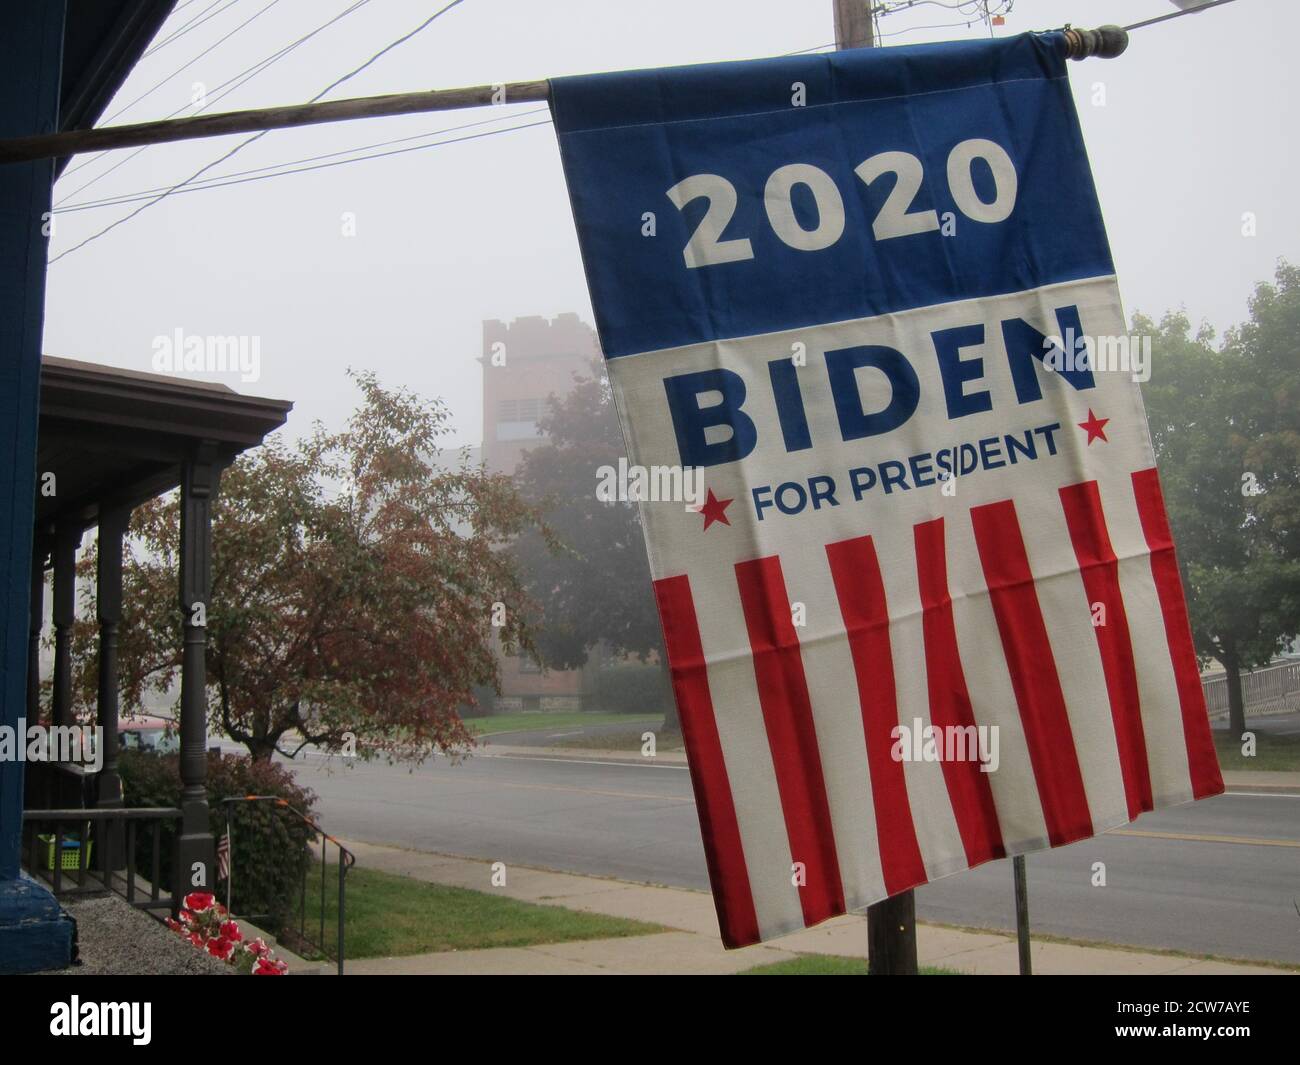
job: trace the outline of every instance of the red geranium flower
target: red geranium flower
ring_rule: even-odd
[[[243,938],[242,933],[237,923],[233,920],[227,920],[220,925],[219,934],[222,939],[234,943],[242,942]]]
[[[209,953],[213,956],[223,960],[228,960],[234,949],[234,943],[229,940],[221,938],[215,938],[208,941],[206,948]]]
[[[195,913],[202,913],[212,907],[215,901],[215,896],[208,892],[192,892],[184,897],[183,902],[184,907]]]
[[[252,975],[284,975],[287,968],[284,962],[273,961],[265,957],[260,957],[256,963],[252,971]]]

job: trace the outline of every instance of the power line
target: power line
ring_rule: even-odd
[[[1168,14],[1125,26],[1124,30],[1129,31],[1164,22],[1187,15],[1200,13],[1234,1],[1232,0],[1211,0],[1211,2],[1203,3],[1198,6],[1184,9]]]
[[[106,118],[103,123],[108,124],[146,98],[167,82],[213,51],[217,47],[277,4],[281,0],[272,0],[262,8],[256,13],[161,80],[148,90]]]
[[[356,0],[342,11],[305,34],[215,86],[201,110],[206,109],[249,82],[302,45],[326,29],[368,4],[372,0]]]
[[[255,174],[230,180],[215,178],[204,184],[178,187],[172,191],[177,195],[213,189],[295,174],[330,168],[337,166],[423,150],[541,126],[550,125],[552,121],[548,118],[543,120],[495,130],[490,130],[455,138],[360,156],[270,173]],[[84,207],[72,207],[64,210],[81,210],[97,205],[88,205]],[[423,136],[433,136],[437,134],[424,134]],[[278,164],[285,167],[290,164]]]
[[[464,0],[452,0],[414,29],[391,43],[373,55],[358,67],[352,71],[338,79],[320,93],[309,102],[315,102],[334,88],[352,78],[366,69],[386,53],[399,46],[417,35],[443,14],[464,2]]]
[[[202,167],[189,177],[142,204],[133,211],[49,260],[51,265],[139,215],[150,207],[188,184],[212,168],[228,159],[248,145],[266,135],[270,130],[262,130],[241,142],[216,159]],[[464,2],[464,0],[452,0],[411,31],[383,48],[353,70],[337,79],[307,102],[315,103],[328,93],[366,69],[383,55],[417,35],[442,15]]]
[[[238,179],[256,175],[263,177],[276,177],[318,168],[299,165],[408,142],[516,118],[520,119],[546,113],[548,108],[540,108],[516,114],[500,116],[413,135],[349,148],[314,156],[216,176],[178,190],[178,193],[200,191],[238,182],[229,179]],[[94,200],[75,203],[63,208],[56,208],[55,213],[60,214],[125,204],[150,198],[153,194],[165,190],[167,185],[156,188]],[[338,160],[332,166],[400,153],[394,152],[380,152],[373,154]],[[509,132],[515,129],[529,128],[542,122],[492,132]],[[419,148],[437,146],[420,144]],[[286,167],[296,168],[281,171]]]
[[[195,115],[199,114],[259,75],[316,35],[368,4],[371,0],[356,0],[350,6],[309,32],[216,86]],[[151,146],[145,145],[125,156],[90,181],[62,197],[57,203],[63,203],[69,198],[78,194],[140,154]],[[68,169],[64,174],[65,178],[107,154],[99,153]],[[164,117],[169,120],[192,105],[187,103]]]
[[[215,1],[183,26],[178,29],[163,40],[151,46],[141,55],[141,60],[155,53],[201,25],[232,7],[239,0],[229,0],[215,12],[211,10],[219,4],[220,0]]]
[[[827,44],[823,44],[781,54],[783,58],[817,52],[827,48],[836,48],[836,42],[831,42]]]
[[[935,6],[973,16],[983,16],[984,0],[956,0],[956,2],[945,2],[945,0],[885,0],[873,8],[873,13],[884,16],[922,6]],[[1001,14],[1009,12],[1012,0],[997,0],[1008,5],[992,13]]]
[[[902,35],[913,32],[917,32],[934,29],[944,29],[961,27],[968,28],[976,23],[981,22],[982,18],[975,17],[967,21],[911,26],[892,31],[877,34],[878,39]]]
[[[876,37],[880,39],[932,29],[969,28],[977,23],[984,23],[988,28],[990,36],[993,36],[993,20],[1010,14],[1014,9],[1015,0],[940,0],[886,0],[871,9],[877,19],[924,6],[933,6],[967,16],[963,20],[943,23],[911,26],[888,32],[877,32]]]

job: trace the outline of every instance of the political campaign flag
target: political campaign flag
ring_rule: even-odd
[[[1112,260],[1068,80],[1062,33],[554,79],[552,108],[597,324],[632,465],[700,472],[699,501],[640,501],[653,578],[724,943],[735,947],[780,935],[996,858],[1071,843],[1130,821],[1143,812],[1223,791],[1139,386],[1151,369],[1149,340],[1127,336]]]

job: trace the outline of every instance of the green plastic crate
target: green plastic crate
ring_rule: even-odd
[[[81,841],[75,837],[65,837],[62,841],[61,867],[64,871],[80,869]],[[53,834],[38,834],[36,838],[43,849],[40,853],[42,866],[49,871],[54,870],[54,850],[55,838]],[[91,860],[92,841],[85,842],[85,866],[89,868]]]

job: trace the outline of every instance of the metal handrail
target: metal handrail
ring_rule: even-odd
[[[286,799],[271,795],[246,795],[228,797],[221,800],[228,832],[233,823],[232,814],[234,804],[264,802],[291,814],[321,838],[321,893],[319,942],[312,945],[328,958],[328,952],[325,940],[325,903],[327,865],[326,844],[333,843],[339,852],[338,881],[337,973],[343,976],[345,959],[345,880],[347,871],[355,865],[356,856],[335,837],[324,831],[315,820],[294,806]],[[305,942],[310,943],[305,934],[307,868],[304,864],[299,911],[300,923],[299,936]],[[227,879],[226,909],[234,915],[231,904],[234,869],[233,843]],[[247,919],[251,920],[264,915],[250,915]]]

